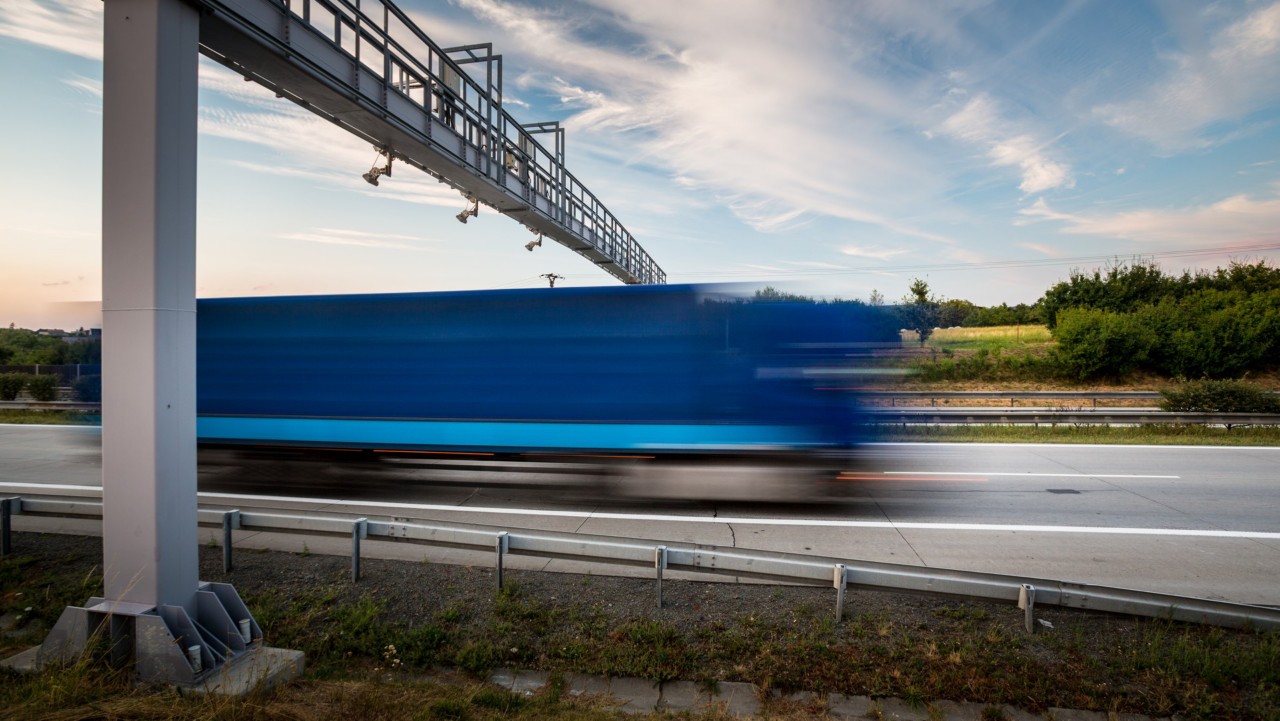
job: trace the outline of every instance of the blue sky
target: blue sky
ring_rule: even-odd
[[[1280,2],[1030,2],[866,0],[584,0],[573,2],[402,0],[400,6],[441,46],[491,41],[504,57],[506,109],[523,122],[558,120],[566,125],[568,166],[636,236],[673,282],[756,281],[825,297],[866,298],[874,289],[893,301],[919,276],[939,295],[987,304],[1033,302],[1051,283],[1114,258],[1151,257],[1171,271],[1280,256]],[[376,189],[360,180],[376,156],[367,144],[209,61],[201,60],[198,285],[201,296],[412,291],[539,286],[543,272],[564,275],[563,285],[609,285],[617,282],[574,253],[550,243],[529,253],[521,224],[487,209],[465,226],[454,219],[464,200],[424,174],[402,166]],[[9,108],[0,121],[0,323],[29,327],[94,325],[100,292],[101,0],[26,0],[0,4],[0,80]]]

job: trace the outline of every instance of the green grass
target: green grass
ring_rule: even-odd
[[[718,680],[753,682],[764,690],[836,692],[918,700],[953,698],[991,704],[1009,703],[1039,712],[1051,706],[1181,717],[1189,721],[1225,718],[1270,721],[1280,717],[1280,633],[1234,631],[1162,621],[1091,616],[1055,609],[1056,630],[1029,635],[1020,629],[1021,614],[1011,606],[960,602],[940,604],[923,617],[898,618],[892,609],[855,613],[837,625],[827,612],[806,612],[785,587],[771,606],[796,605],[789,613],[764,617],[747,608],[717,621],[681,628],[659,617],[609,620],[588,606],[549,602],[513,587],[459,614],[442,610],[427,622],[407,626],[388,619],[386,599],[333,580],[317,580],[309,590],[294,590],[287,599],[272,589],[241,589],[272,644],[305,651],[308,671],[304,680],[268,694],[237,700],[196,698],[132,684],[125,674],[103,672],[95,657],[36,675],[0,674],[0,716],[16,718],[155,718],[584,719],[607,718],[601,707],[560,697],[559,683],[528,699],[473,681],[450,685],[422,679],[444,665],[482,676],[499,665],[548,671],[554,679],[570,672],[660,680],[683,679],[709,685]],[[83,601],[99,578],[84,568],[92,559],[16,556],[0,560],[6,598],[19,593],[53,607]]]
[[[888,442],[967,442],[1160,445],[1280,446],[1280,427],[1219,428],[1193,425],[1157,425],[1130,427],[1090,426],[1061,424],[1053,427],[1023,425],[989,426],[883,426],[876,430],[876,440]]]
[[[0,424],[91,425],[96,425],[100,423],[101,418],[99,414],[86,412],[55,410],[0,409]]]
[[[984,349],[990,352],[1015,350],[1043,346],[1054,342],[1051,334],[1046,325],[1028,325],[1026,326],[1000,326],[969,328],[937,329],[926,342],[925,347],[940,350],[960,351],[964,350],[973,351]],[[918,347],[918,340],[914,332],[902,333],[903,345],[910,347]]]

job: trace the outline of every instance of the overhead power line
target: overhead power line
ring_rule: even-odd
[[[964,263],[947,263],[820,269],[708,271],[668,272],[669,277],[688,277],[711,278],[732,277],[757,278],[834,276],[867,273],[888,273],[964,271],[1028,267],[1071,266],[1087,264],[1105,263],[1126,257],[1118,254],[1057,258],[1011,259]],[[1222,255],[1241,256],[1280,250],[1280,242],[1228,248],[1205,248],[1135,253],[1127,257],[1140,259],[1173,259]]]

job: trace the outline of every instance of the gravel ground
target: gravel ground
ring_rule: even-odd
[[[223,573],[221,548],[200,545],[201,580],[232,583],[246,600],[262,594],[294,599],[323,592],[336,595],[335,603],[352,603],[363,598],[373,599],[383,607],[382,620],[408,628],[429,622],[447,608],[467,609],[472,623],[487,623],[496,602],[496,573],[490,568],[363,558],[360,581],[352,584],[350,558],[306,553],[236,550],[232,572]],[[751,620],[764,625],[787,626],[800,620],[834,615],[836,595],[834,589],[715,581],[664,580],[664,607],[656,608],[656,583],[648,579],[541,572],[507,569],[505,579],[519,588],[520,595],[565,618],[597,617],[611,626],[639,619],[661,620],[687,636],[705,628]],[[904,629],[937,626],[941,619],[956,615],[981,616],[1008,633],[1022,633],[1023,613],[1013,605],[874,591],[851,590],[846,594],[845,618],[883,618]],[[15,534],[14,553],[36,556],[37,564],[57,563],[81,576],[101,565],[101,538],[51,534]],[[1131,620],[1048,607],[1038,611],[1037,616],[1055,624],[1072,619],[1089,619],[1097,628],[1123,633]]]

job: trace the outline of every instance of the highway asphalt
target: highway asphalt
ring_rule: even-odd
[[[806,504],[684,503],[612,498],[585,485],[591,478],[551,463],[522,467],[411,461],[374,467],[300,461],[264,464],[225,454],[201,454],[201,506],[307,509],[358,516],[403,518],[701,543],[1077,581],[1280,607],[1280,448],[1168,447],[1005,444],[885,444],[870,447],[845,499]],[[101,486],[96,427],[0,426],[0,495],[21,494],[21,483]],[[365,553],[442,561],[485,562],[481,559],[389,544],[368,543]],[[236,543],[289,548],[304,541],[245,534]],[[582,570],[567,562],[523,559],[531,569]],[[309,540],[310,551],[346,553],[349,543]],[[560,486],[528,485],[534,480]]]

